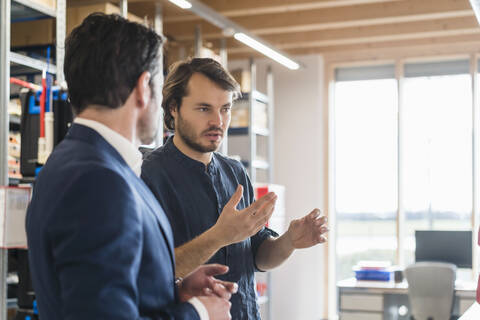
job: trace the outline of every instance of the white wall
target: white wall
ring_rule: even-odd
[[[324,208],[324,159],[323,155],[325,106],[323,106],[324,85],[324,65],[322,57],[317,55],[296,57],[305,67],[297,71],[292,71],[270,60],[262,59],[257,61],[259,78],[263,76],[266,64],[272,65],[274,76],[275,133],[274,156],[274,182],[286,186],[286,207],[287,221],[304,216],[314,208]],[[272,272],[272,320],[317,320],[323,318],[325,303],[325,274],[324,261],[326,257],[324,247],[320,245],[313,248],[300,250],[294,253],[286,263]],[[229,62],[229,69],[249,65],[245,62]],[[257,89],[264,91],[261,84],[258,80]]]

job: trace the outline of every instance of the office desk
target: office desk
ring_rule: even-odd
[[[408,285],[406,281],[401,283],[374,281],[358,281],[354,278],[351,278],[337,282],[339,300],[338,301],[340,320],[409,320],[409,316]],[[456,281],[453,315],[461,315],[472,305],[475,300],[477,283],[471,282],[462,282]]]

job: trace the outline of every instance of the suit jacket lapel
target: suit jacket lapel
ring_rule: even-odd
[[[141,193],[145,195],[144,202],[149,207],[152,213],[156,218],[163,235],[168,245],[171,261],[173,266],[173,270],[175,270],[175,260],[173,242],[173,232],[167,217],[162,208],[147,186],[146,186],[142,180],[135,175],[138,182],[145,191]]]
[[[140,186],[143,190],[138,193],[145,196],[143,200],[156,218],[161,232],[167,244],[173,268],[175,271],[175,263],[173,243],[173,233],[169,222],[162,208],[149,189],[139,177],[137,177],[116,149],[111,145],[98,133],[94,130],[88,127],[74,123],[69,130],[67,134],[66,139],[80,140],[93,145],[97,148],[99,153],[105,153],[116,161],[118,166],[122,172],[124,176],[128,176],[129,181],[133,182]],[[116,166],[113,162],[111,166]]]

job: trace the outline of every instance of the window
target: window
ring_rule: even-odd
[[[405,261],[407,265],[414,262],[415,242],[415,230],[471,230],[472,196],[472,96],[471,77],[469,73],[469,61],[453,61],[448,63],[411,64],[405,66],[404,97],[403,112],[405,124],[403,150],[403,163],[405,220]],[[434,67],[429,70],[428,66]]]
[[[355,75],[361,71],[356,67],[338,74],[335,88],[335,159],[337,230],[337,278],[341,279],[352,276],[352,267],[360,260],[388,260],[394,263],[396,248],[397,174],[397,83],[393,76],[393,66],[380,66],[361,70],[363,75],[367,74],[368,80],[357,80]]]
[[[472,230],[473,167],[472,80],[470,73],[470,60],[456,60],[430,63],[409,63],[404,66],[404,76],[399,93],[393,65],[342,68],[336,69],[335,78],[333,110],[334,114],[335,188],[337,280],[353,276],[352,267],[361,260],[385,260],[398,263],[397,257],[403,256],[406,265],[414,262],[415,230]],[[403,230],[403,252],[399,252],[399,237],[396,230]],[[399,217],[399,202],[404,214]]]

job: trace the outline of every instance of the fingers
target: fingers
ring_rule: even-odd
[[[261,209],[259,210],[259,214],[257,215],[258,219],[255,224],[256,225],[255,229],[254,234],[261,230],[266,224],[269,220],[274,212],[275,206],[273,205],[274,206],[269,206]]]
[[[227,291],[233,294],[234,294],[238,291],[238,287],[237,283],[234,282],[224,281],[216,279],[215,278],[215,283],[218,284],[222,285]]]
[[[219,297],[222,298],[229,300],[230,299],[232,294],[236,293],[238,289],[238,285],[237,284],[232,282],[222,281],[217,280],[214,286],[213,287],[213,293]]]
[[[233,282],[223,281],[218,280],[216,281],[220,281],[227,290],[232,294],[233,294],[237,293],[238,289],[238,287],[237,283]]]
[[[307,219],[310,219],[312,221],[318,220],[317,219],[320,215],[320,210],[316,208],[310,212],[307,216]]]
[[[256,211],[251,213],[251,216],[256,217],[258,221],[266,217],[267,222],[268,221],[275,207],[276,201],[278,197],[275,195],[268,201],[264,202],[262,206]]]
[[[219,264],[209,264],[203,266],[204,270],[206,276],[214,276],[223,274],[227,273],[229,269],[228,266],[223,265]]]
[[[236,208],[238,204],[243,196],[243,186],[239,184],[235,192],[225,206],[226,207],[232,208]]]
[[[206,296],[213,296],[214,294],[212,290],[213,289],[211,289],[207,287],[203,288],[203,295]]]
[[[259,199],[252,204],[248,207],[243,210],[242,209],[242,213],[249,214],[253,214],[257,212],[263,206],[267,203],[271,202],[275,203],[277,198],[277,197],[274,192],[269,192],[269,193]]]

